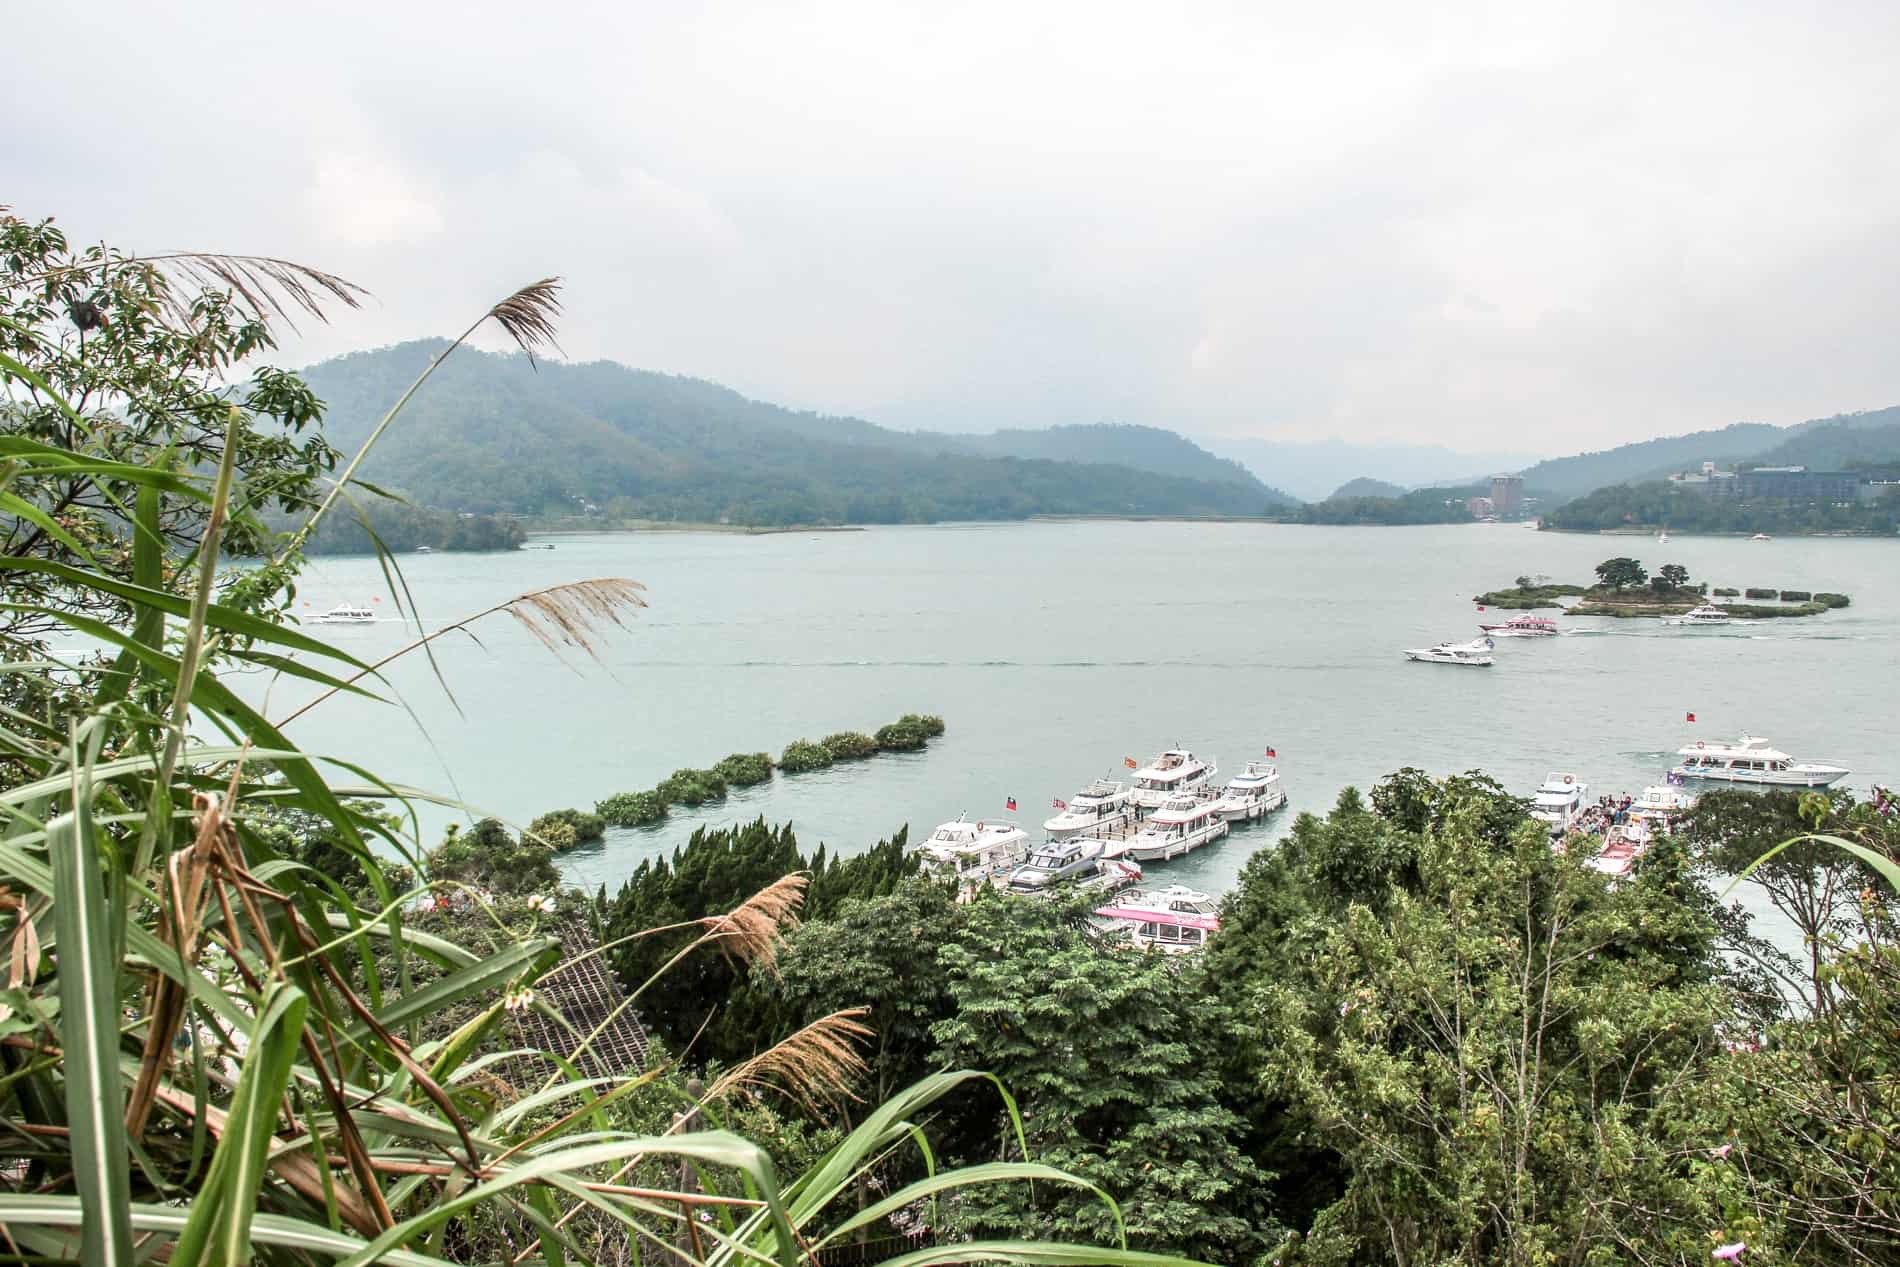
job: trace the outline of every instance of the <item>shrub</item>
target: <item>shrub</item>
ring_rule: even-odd
[[[427,859],[431,880],[452,880],[505,895],[544,891],[558,886],[561,877],[551,861],[551,851],[537,844],[518,842],[496,819],[483,819],[465,833],[452,827],[442,843]]]
[[[945,724],[941,717],[934,715],[907,714],[899,719],[899,724],[913,724],[922,728],[925,734],[930,737],[941,736],[945,731]]]
[[[1740,597],[1740,592],[1737,588],[1723,587],[1717,587],[1712,592],[1713,595],[1719,597]]]
[[[787,745],[780,757],[779,768],[789,775],[826,768],[833,763],[833,755],[824,745],[802,739]]]
[[[1830,608],[1845,608],[1851,603],[1848,595],[1836,593],[1823,592],[1814,594],[1814,601],[1821,603]]]
[[[1772,588],[1764,588],[1750,587],[1745,590],[1745,597],[1752,599],[1777,599],[1779,591]]]
[[[676,771],[656,786],[655,791],[666,803],[696,806],[707,801],[724,798],[727,792],[727,783],[716,771],[683,768]]]
[[[729,785],[746,786],[768,781],[772,778],[773,764],[768,754],[761,753],[737,753],[730,755],[715,765],[711,772]]]
[[[912,751],[922,749],[925,745],[928,735],[924,728],[915,722],[900,720],[880,728],[876,733],[875,739],[881,749],[893,751]]]
[[[860,732],[838,732],[826,737],[821,743],[834,760],[846,760],[866,758],[875,754],[880,746],[873,738]]]
[[[597,803],[596,812],[609,824],[620,827],[644,826],[659,822],[666,816],[667,808],[665,800],[654,791],[621,792]]]
[[[561,852],[574,847],[578,838],[574,827],[564,819],[543,816],[532,823],[522,842],[524,846],[539,843],[554,852]]]
[[[1813,596],[1810,591],[1790,590],[1781,590],[1780,599],[1785,602],[1806,602],[1811,600]]]
[[[574,843],[586,843],[602,839],[607,822],[599,812],[591,813],[572,808],[565,808],[547,812],[530,824],[530,831],[542,835],[542,826],[562,823],[572,828]]]

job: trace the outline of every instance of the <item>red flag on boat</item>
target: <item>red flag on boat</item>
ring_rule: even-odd
[[[1277,758],[1277,751],[1274,747],[1270,746],[1265,749],[1265,756],[1269,758]]]
[[[1486,610],[1485,606],[1482,604],[1477,605],[1477,611],[1482,612]]]
[[[1686,715],[1686,721],[1689,723],[1694,723],[1696,719],[1694,712],[1688,712]]]
[[[1124,757],[1124,764],[1127,768],[1134,769],[1139,768],[1139,764],[1136,759],[1129,757]]]
[[[1066,801],[1058,798],[1052,798],[1051,804],[1053,809],[1062,810],[1066,810],[1068,806]]]
[[[1014,796],[1007,798],[1006,805],[1007,810],[1014,811],[1017,809],[1017,802]]]

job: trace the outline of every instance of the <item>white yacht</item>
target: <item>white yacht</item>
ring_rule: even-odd
[[[1200,949],[1220,925],[1216,900],[1208,894],[1181,885],[1172,885],[1162,889],[1129,891],[1111,904],[1095,910],[1093,923],[1100,930],[1126,933],[1135,946],[1157,949],[1164,953],[1186,953]]]
[[[1209,784],[1216,772],[1216,764],[1211,760],[1203,761],[1187,750],[1177,749],[1163,752],[1146,767],[1137,770],[1133,776],[1134,788],[1130,797],[1139,810],[1157,810],[1175,794],[1197,790]]]
[[[1648,786],[1629,806],[1630,818],[1643,820],[1666,833],[1675,819],[1694,805],[1696,798],[1681,787],[1672,784]]]
[[[1213,804],[1213,811],[1228,822],[1249,821],[1260,818],[1286,804],[1287,798],[1276,765],[1261,761],[1249,761],[1244,772],[1230,781]]]
[[[368,608],[344,603],[312,618],[312,623],[323,624],[351,624],[374,623],[377,618],[374,612]]]
[[[1662,617],[1663,623],[1674,626],[1699,627],[1714,627],[1725,626],[1731,623],[1733,618],[1725,608],[1711,604],[1704,604],[1680,615]]]
[[[1028,837],[1019,825],[1003,820],[981,820],[971,824],[963,814],[956,820],[939,826],[928,839],[917,847],[925,872],[942,876],[954,876],[962,885],[973,886],[988,883],[1000,883],[1028,857]]]
[[[1047,842],[1032,852],[1027,861],[1013,871],[1008,878],[1008,889],[1014,893],[1036,893],[1045,891],[1066,881],[1072,882],[1095,876],[1106,845],[1100,840],[1070,838],[1065,840]]]
[[[1229,834],[1229,823],[1215,811],[1215,799],[1209,794],[1187,793],[1171,797],[1146,821],[1127,847],[1127,856],[1138,862],[1173,859]]]
[[[1759,542],[1765,542],[1773,539],[1767,534],[1763,533],[1758,533],[1751,536],[1748,540]]]
[[[1493,637],[1530,637],[1559,636],[1562,631],[1551,617],[1527,612],[1519,614],[1502,623],[1480,623],[1478,627],[1484,633]]]
[[[1657,539],[1657,544],[1668,544],[1670,540],[1667,530],[1665,528],[1659,532]]]
[[[1850,773],[1846,768],[1825,764],[1796,762],[1789,754],[1771,747],[1765,739],[1744,734],[1735,744],[1697,742],[1679,749],[1677,754],[1683,760],[1670,772],[1679,778],[1731,782],[1741,784],[1802,787],[1827,787]]]
[[[1116,827],[1135,821],[1136,809],[1131,791],[1123,783],[1097,779],[1067,802],[1057,801],[1052,806],[1060,811],[1042,825],[1052,840],[1065,840],[1075,836],[1094,834],[1102,829]]]
[[[1572,774],[1561,772],[1549,772],[1533,797],[1529,816],[1546,824],[1554,837],[1565,837],[1576,825],[1583,811],[1589,785]]]
[[[1403,652],[1407,659],[1422,662],[1460,665],[1470,667],[1488,667],[1496,663],[1492,653],[1495,644],[1488,636],[1468,643],[1458,643],[1446,642],[1430,648],[1407,649]]]

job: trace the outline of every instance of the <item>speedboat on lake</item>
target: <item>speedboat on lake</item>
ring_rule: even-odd
[[[1217,902],[1210,895],[1181,885],[1172,885],[1162,889],[1129,891],[1111,904],[1097,909],[1091,922],[1102,931],[1126,933],[1135,945],[1168,953],[1185,953],[1199,950],[1220,925]]]
[[[1677,755],[1683,759],[1670,773],[1680,778],[1730,782],[1740,784],[1812,788],[1829,786],[1851,772],[1846,768],[1828,764],[1796,762],[1789,754],[1771,747],[1766,740],[1744,734],[1735,744],[1697,742],[1679,749]]]
[[[374,623],[377,618],[374,612],[368,608],[344,603],[312,618],[312,623],[323,624],[351,624]]]
[[[1044,829],[1052,840],[1064,840],[1075,836],[1092,834],[1100,829],[1116,827],[1134,821],[1136,810],[1132,793],[1123,783],[1097,780],[1067,801],[1055,801],[1052,807],[1061,811],[1044,823]]]
[[[1262,761],[1249,761],[1244,772],[1230,781],[1213,804],[1213,811],[1228,822],[1249,821],[1262,817],[1286,804],[1287,798],[1276,766]]]
[[[942,824],[917,849],[925,873],[941,876],[953,876],[963,886],[999,883],[1027,859],[1029,838],[1019,825],[1003,820],[981,820],[972,824],[961,814],[954,822]]]
[[[1714,627],[1725,626],[1732,623],[1733,617],[1725,608],[1711,604],[1702,604],[1681,615],[1662,617],[1663,623],[1673,626],[1694,627]]]
[[[1562,837],[1569,834],[1581,816],[1589,785],[1570,773],[1550,772],[1533,796],[1530,816],[1546,824],[1553,836]]]
[[[1407,659],[1422,662],[1460,665],[1470,667],[1489,667],[1495,663],[1493,642],[1488,636],[1468,643],[1445,642],[1430,648],[1407,649],[1403,652]]]
[[[1215,800],[1211,795],[1188,793],[1171,797],[1144,823],[1140,831],[1127,845],[1127,855],[1138,862],[1173,859],[1229,834],[1229,824],[1215,809]]]
[[[1131,798],[1136,806],[1143,810],[1157,810],[1172,797],[1180,793],[1195,791],[1209,784],[1217,770],[1213,760],[1203,761],[1187,750],[1176,749],[1164,752],[1146,767],[1137,770],[1133,776],[1134,786]]]
[[[1552,617],[1531,613],[1522,613],[1500,623],[1480,623],[1478,627],[1485,633],[1494,637],[1527,637],[1558,636],[1562,632]]]
[[[1071,838],[1064,840],[1047,842],[1031,853],[1027,861],[1009,875],[1008,888],[1013,893],[1038,893],[1067,881],[1077,881],[1095,876],[1106,845],[1100,840]]]

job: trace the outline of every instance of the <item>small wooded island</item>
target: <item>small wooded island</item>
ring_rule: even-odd
[[[1780,587],[1710,588],[1707,582],[1692,583],[1687,569],[1678,564],[1665,564],[1652,576],[1635,558],[1617,557],[1596,565],[1597,584],[1590,586],[1554,583],[1544,576],[1519,576],[1512,587],[1474,595],[1474,601],[1483,606],[1519,610],[1562,608],[1576,616],[1655,617],[1680,615],[1717,597],[1769,601],[1723,604],[1723,610],[1735,617],[1754,618],[1811,616],[1850,605],[1849,595]],[[1567,606],[1562,600],[1569,598],[1580,600]]]

